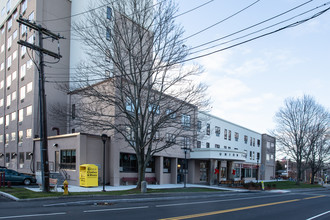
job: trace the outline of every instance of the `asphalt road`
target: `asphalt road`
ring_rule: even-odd
[[[12,201],[4,201],[0,200],[0,219],[62,219],[78,220],[91,219],[192,219],[228,219],[232,220],[241,219],[254,219],[281,220],[288,219],[293,220],[297,219],[320,220],[330,219],[330,189],[322,189],[320,190],[294,190],[290,192],[279,192],[275,193],[263,192],[235,193],[212,193],[166,195],[131,196],[116,198],[110,198],[104,197],[59,199],[23,201],[16,202]]]

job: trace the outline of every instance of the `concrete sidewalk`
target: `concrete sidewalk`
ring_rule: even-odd
[[[186,184],[186,187],[207,188],[229,191],[240,192],[248,191],[245,189],[240,189],[227,187],[213,186],[206,185],[190,184]],[[103,188],[102,186],[94,187],[85,187],[75,186],[69,185],[69,192],[100,192],[104,189]],[[178,188],[182,188],[185,186],[182,184],[171,184],[151,185],[151,184],[146,187],[149,189],[163,189]],[[125,186],[105,186],[105,190],[108,191],[119,191],[128,190],[136,188],[136,185],[129,185]],[[41,188],[25,187],[27,189],[36,192],[41,192]],[[63,192],[63,190],[60,185],[59,187],[58,185],[57,190],[59,192]]]

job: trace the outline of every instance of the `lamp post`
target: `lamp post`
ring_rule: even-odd
[[[187,165],[187,157],[186,156],[188,151],[191,151],[191,149],[185,146],[186,147],[180,148],[184,150],[185,158],[185,162],[184,167],[183,171],[184,169],[184,188],[186,188],[186,179]]]
[[[257,172],[256,176],[257,182],[258,184],[259,176],[259,153],[257,153]]]
[[[106,191],[105,188],[105,147],[106,141],[108,137],[106,134],[102,134],[101,137],[103,144],[103,190],[101,191],[105,192]]]

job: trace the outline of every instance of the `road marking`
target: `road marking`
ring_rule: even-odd
[[[136,209],[140,209],[149,208],[149,206],[142,206],[140,207],[132,207],[122,208],[106,209],[93,210],[89,210],[83,211],[86,213],[98,212],[113,211],[128,210]]]
[[[330,211],[328,211],[320,214],[307,219],[305,220],[310,220],[315,219],[326,214],[330,213]]]
[[[163,207],[179,206],[188,205],[201,204],[210,203],[223,202],[230,201],[245,200],[254,199],[265,198],[280,197],[285,195],[279,194],[281,195],[265,196],[252,197],[244,198],[226,199],[219,200],[203,201],[198,202],[180,203],[171,204],[159,205],[154,206],[158,208]]]
[[[324,194],[323,196],[307,197],[309,198],[299,199],[289,200],[277,202],[263,204],[250,206],[243,207],[230,209],[217,211],[202,213],[189,215],[176,217],[161,219],[162,220],[177,220],[194,218],[207,216],[221,214],[231,212],[239,211],[244,210],[257,208],[269,206],[282,204],[295,202],[300,201],[307,199],[311,199],[316,198],[325,197]]]
[[[0,217],[0,219],[7,219],[20,218],[35,217],[49,216],[60,215],[64,215],[67,213],[63,212],[59,212],[61,213],[54,213],[42,214],[38,214],[24,215],[12,216],[8,216]]]

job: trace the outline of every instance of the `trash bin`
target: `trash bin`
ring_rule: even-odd
[[[98,186],[98,166],[97,166],[93,164],[82,164],[84,165],[80,165],[80,171],[79,176],[80,182],[80,186],[87,187],[91,187]]]

